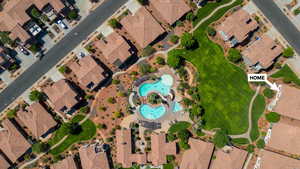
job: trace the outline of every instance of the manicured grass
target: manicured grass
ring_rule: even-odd
[[[284,65],[281,70],[280,70],[274,74],[270,76],[273,78],[283,78],[283,81],[286,82],[292,82],[297,85],[300,86],[300,80],[297,76],[291,69],[288,65]]]
[[[80,141],[88,140],[93,138],[96,133],[96,127],[94,123],[90,120],[86,120],[82,125],[81,124],[82,130],[78,135],[69,135],[67,139],[61,144],[49,152],[53,155],[58,155],[63,152],[71,146],[71,145]],[[67,134],[65,130],[64,124],[54,133],[54,137],[53,137],[49,140],[49,144],[52,146],[59,142],[63,137]],[[81,115],[77,115],[70,121],[76,123],[77,123],[81,121],[86,116]]]
[[[169,128],[168,133],[175,133],[177,132],[188,128],[191,127],[191,123],[184,121],[180,121],[174,124]]]
[[[233,143],[237,145],[242,145],[249,144],[249,140],[246,138],[234,138],[233,140],[232,138],[232,143]]]
[[[175,166],[171,163],[167,163],[169,164],[164,164],[163,167],[163,169],[173,169],[174,167]]]
[[[265,101],[263,96],[262,95],[258,95],[254,101],[252,111],[252,128],[250,133],[250,137],[252,141],[253,141],[257,140],[260,135],[258,125],[258,120],[262,115],[264,111],[265,107]]]

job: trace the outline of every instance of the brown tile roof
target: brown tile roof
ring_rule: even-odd
[[[298,169],[300,165],[300,160],[298,160],[284,156],[283,156],[279,154],[268,151],[262,151],[262,155],[259,157],[263,158],[261,160],[261,164],[260,169]]]
[[[13,162],[14,162],[27,151],[30,147],[31,146],[27,141],[20,133],[14,125],[7,119],[3,121],[2,120],[2,125],[4,128],[4,130],[0,131],[0,150]]]
[[[61,0],[32,0],[32,3],[35,4],[36,7],[41,10],[44,7],[48,4],[49,4],[58,12],[60,12],[65,6],[62,2]]]
[[[51,102],[54,106],[54,109],[57,111],[61,111],[62,108],[65,107],[68,109],[70,109],[78,103],[78,101],[76,98],[78,94],[77,93],[70,85],[68,81],[64,79],[63,79],[56,82],[51,86],[48,86],[48,87],[44,89],[45,94],[47,95]]]
[[[81,59],[77,62],[72,63],[70,66],[70,68],[74,73],[78,79],[79,83],[84,86],[86,87],[91,83],[93,83],[95,88],[101,81],[103,81],[105,78],[104,74],[103,76],[104,70],[100,65],[97,64],[97,63],[93,58],[92,56],[85,56],[85,57]]]
[[[223,32],[226,36],[228,38],[224,38],[225,37],[221,34],[221,35],[225,40],[229,39],[234,36],[237,40],[238,42],[242,42],[248,37],[248,33],[255,30],[258,26],[257,22],[250,17],[250,16],[245,10],[241,9],[240,9],[225,19],[226,20],[216,27],[216,28],[218,31],[219,32]]]
[[[10,32],[9,36],[11,39],[15,39],[19,38],[20,40],[24,42],[31,38],[31,37],[20,25],[16,25],[11,31],[11,34]]]
[[[131,130],[125,129],[123,130],[117,130],[116,133],[116,137],[117,155],[117,162],[123,165],[121,167],[128,168],[132,166],[132,163],[142,164],[146,164],[146,154],[133,154],[132,151],[132,145],[131,134]]]
[[[108,36],[103,39],[99,40],[94,43],[95,47],[96,47],[100,50],[101,50],[104,56],[109,62],[114,64],[118,62],[120,62],[122,63],[126,61],[128,57],[129,57],[133,54],[130,52],[131,48],[124,38],[117,33],[115,31]]]
[[[160,133],[161,134],[157,134],[153,133],[151,136],[151,153],[149,158],[154,166],[158,166],[167,163],[166,155],[176,155],[176,144],[175,142],[167,143],[166,140],[166,134]]]
[[[182,159],[182,161],[180,165],[180,169],[208,169],[210,160],[214,149],[214,145],[211,143],[206,142],[199,140],[191,138],[189,140],[190,149],[184,152]]]
[[[221,150],[217,150],[215,156],[216,154],[216,159],[212,160],[212,163],[210,169],[242,169],[248,154],[246,151],[233,147],[232,146],[232,150],[228,152],[225,152]]]
[[[274,109],[274,111],[279,113],[282,115],[292,118],[300,120],[300,104],[299,100],[300,96],[300,89],[288,86],[283,84],[281,90],[281,96]]]
[[[79,152],[81,161],[82,169],[110,169],[108,160],[107,155],[105,152],[97,152],[96,146],[94,145],[90,145],[88,146],[84,146],[79,149]]]
[[[273,125],[272,130],[271,138],[267,146],[271,147],[275,149],[284,151],[289,153],[296,154],[300,155],[300,146],[299,142],[300,138],[300,128],[296,126],[294,126],[280,122]]]
[[[10,165],[1,154],[0,156],[0,168],[3,169],[7,169],[11,166]]]
[[[144,48],[152,42],[159,36],[165,32],[165,31],[146,9],[142,7],[133,15],[129,15],[125,17],[120,21],[123,26],[127,31],[142,48]]]
[[[278,57],[283,51],[282,47],[274,42],[268,35],[264,34],[260,39],[255,41],[247,48],[242,52],[242,55],[248,59],[252,64],[251,66],[256,64],[259,63],[263,68],[267,68],[273,64],[274,59]]]
[[[34,103],[28,107],[27,111],[22,111],[18,112],[18,116],[19,118],[26,127],[31,131],[34,136],[38,138],[42,136],[44,134],[50,129],[57,125],[57,124],[53,119],[52,117],[45,109],[40,103]]]
[[[75,162],[72,156],[70,156],[68,157],[63,160],[58,162],[59,163],[54,164],[49,168],[52,169],[77,169]]]
[[[178,20],[185,14],[191,10],[189,6],[186,4],[184,0],[150,0],[150,2],[160,14],[163,18],[165,20],[171,25],[175,23]]]

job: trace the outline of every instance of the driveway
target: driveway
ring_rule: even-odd
[[[64,57],[70,52],[84,40],[98,27],[108,18],[123,5],[129,0],[109,0],[106,1],[96,9],[89,14],[82,22],[67,35],[63,39],[47,52],[43,58],[35,63],[13,82],[4,90],[0,94],[0,112],[2,111],[18,97],[29,88],[46,73],[54,66]]]

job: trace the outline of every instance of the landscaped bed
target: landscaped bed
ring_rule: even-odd
[[[285,65],[281,68],[282,69],[270,76],[273,78],[282,78],[285,83],[289,83],[291,82],[299,86],[300,86],[300,80],[297,76],[291,69],[288,65]]]
[[[53,155],[58,155],[63,152],[67,149],[72,145],[81,141],[89,140],[93,138],[95,136],[96,132],[96,127],[94,123],[90,120],[88,120],[81,124],[81,128],[82,130],[79,134],[75,135],[69,135],[67,139],[57,147],[51,150],[50,153]],[[54,134],[54,138],[53,136],[49,141],[50,146],[52,146],[59,142],[63,137],[67,135],[66,127],[64,126],[67,124],[63,124]],[[86,117],[83,115],[77,115],[69,122],[77,123]]]

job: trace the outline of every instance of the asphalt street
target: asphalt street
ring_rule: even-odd
[[[253,1],[256,5],[264,14],[271,22],[274,26],[282,35],[289,43],[295,50],[296,52],[300,54],[300,33],[293,23],[288,19],[288,18],[279,8],[274,2],[274,0],[253,0]]]
[[[129,0],[108,0],[105,2],[92,12],[78,25],[58,43],[46,53],[40,61],[38,61],[29,68],[20,76],[4,90],[0,94],[0,112],[2,111],[11,103],[29,88],[46,73],[53,67],[65,56],[70,52],[91,34],[98,27],[108,18],[124,4]]]

